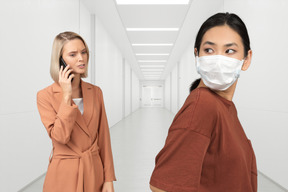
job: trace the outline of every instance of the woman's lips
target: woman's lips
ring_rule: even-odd
[[[80,64],[82,65],[78,65],[78,68],[82,69],[85,68],[85,64]]]

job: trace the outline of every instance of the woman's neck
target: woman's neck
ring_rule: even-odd
[[[72,83],[72,98],[82,98],[82,93],[81,84],[81,80],[80,73],[78,76],[78,74],[74,76]]]
[[[220,96],[230,101],[232,101],[235,91],[237,82],[238,81],[238,79],[235,83],[226,90],[225,91],[221,91],[211,90]],[[209,88],[203,83],[202,78],[197,88],[202,87]]]
[[[76,74],[78,75],[75,74],[75,75],[72,82],[72,90],[77,89],[79,89],[81,86],[80,81],[81,83],[81,80],[80,75]]]

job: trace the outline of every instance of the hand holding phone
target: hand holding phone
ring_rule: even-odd
[[[60,62],[60,69],[61,67],[62,65],[63,67],[63,71],[67,66],[67,65],[62,56],[60,58],[59,64]],[[68,75],[68,79],[70,77],[71,73]],[[72,82],[73,81],[73,77],[71,81]]]

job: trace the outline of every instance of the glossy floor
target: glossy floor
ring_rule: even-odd
[[[174,115],[166,109],[160,108],[141,108],[112,127],[110,131],[111,133],[111,138],[117,182],[114,183],[115,188],[115,192],[149,192],[149,180],[154,167],[154,163],[155,157],[164,144],[167,134],[168,129],[173,119]],[[258,182],[258,192],[287,192],[287,190],[283,189],[261,173],[259,173]],[[41,192],[44,179],[44,175],[43,175],[20,192]]]

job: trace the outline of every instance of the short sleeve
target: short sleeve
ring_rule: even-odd
[[[209,138],[196,132],[192,130],[186,129],[175,129],[169,133],[164,147],[156,157],[156,166],[153,172],[150,182],[151,185],[160,189],[173,192],[197,192],[199,187],[202,167],[203,160],[210,142]]]
[[[217,117],[214,100],[209,91],[202,89],[197,89],[189,95],[184,104],[175,117],[169,130],[165,145],[156,158],[156,165],[151,177],[150,184],[157,188],[171,192],[197,192],[200,185],[200,181],[203,163],[210,141]]]

